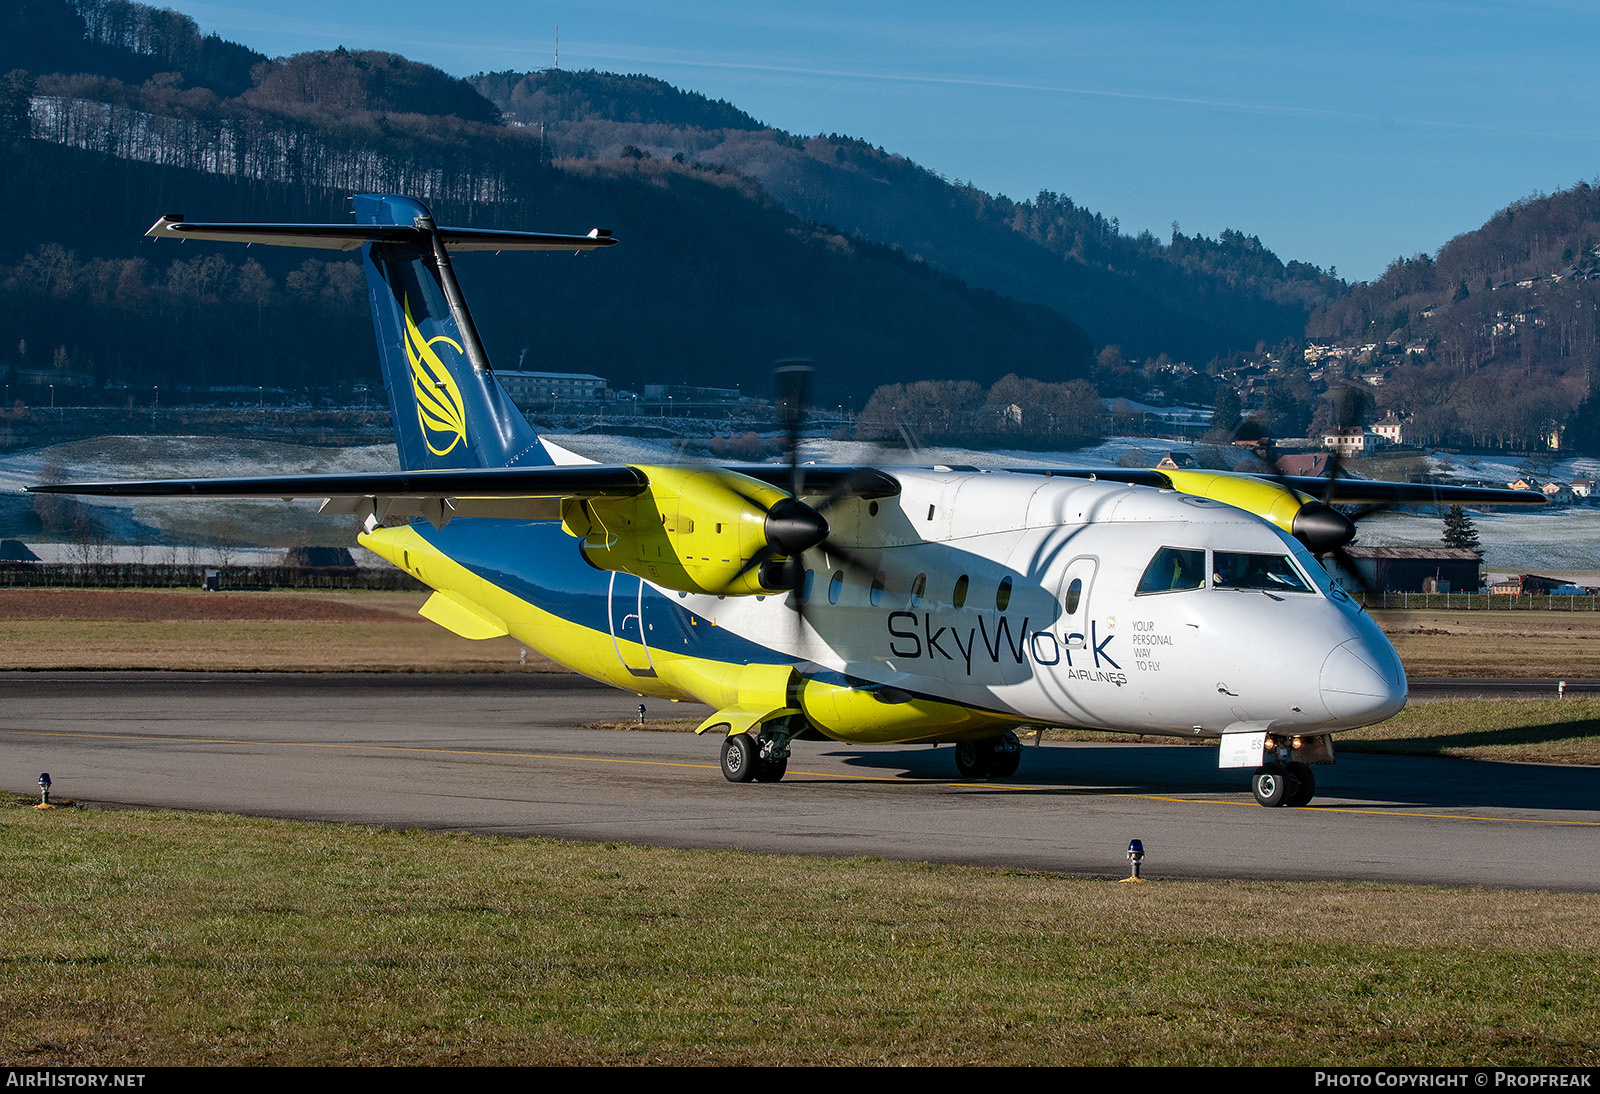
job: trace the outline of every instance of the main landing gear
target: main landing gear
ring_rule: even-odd
[[[725,737],[721,752],[721,766],[725,778],[732,782],[778,782],[786,773],[790,753],[788,747],[792,734],[787,736],[777,733],[757,735],[751,732],[742,732]]]
[[[1253,775],[1251,784],[1253,795],[1260,805],[1269,807],[1286,806],[1300,807],[1309,804],[1315,793],[1315,780],[1311,767],[1299,761],[1291,761],[1286,763],[1270,763],[1256,769]]]
[[[955,754],[956,767],[961,776],[969,778],[989,777],[1006,778],[1016,774],[1022,754],[1022,747],[1015,733],[1008,731],[1000,735],[980,740],[957,742]]]

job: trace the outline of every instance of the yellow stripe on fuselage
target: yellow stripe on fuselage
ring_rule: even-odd
[[[661,678],[635,676],[621,663],[618,646],[635,664],[646,664],[646,652],[642,646],[554,615],[493,584],[454,561],[408,526],[381,528],[357,537],[362,545],[437,590],[476,605],[506,625],[512,637],[577,672],[627,690],[672,699],[697,698]],[[660,661],[665,655],[651,649],[648,655]]]
[[[645,646],[559,617],[495,585],[451,559],[409,526],[377,529],[357,537],[362,545],[447,596],[464,615],[470,613],[504,624],[512,637],[574,671],[628,691],[674,700],[696,700],[722,711],[771,712],[788,707],[794,670],[790,664],[732,663]],[[957,740],[988,736],[1021,720],[939,700],[912,698],[897,703],[848,686],[807,681],[803,689],[812,724],[828,736],[851,743],[901,743]],[[655,675],[636,675],[623,664],[651,665]]]

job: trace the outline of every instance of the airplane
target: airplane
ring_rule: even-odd
[[[732,783],[782,779],[794,739],[826,739],[858,745],[951,744],[962,777],[1007,779],[1023,759],[1019,730],[1065,727],[1220,740],[1219,767],[1251,769],[1251,792],[1262,806],[1306,806],[1315,794],[1313,767],[1334,762],[1333,733],[1386,720],[1405,706],[1408,684],[1397,653],[1368,613],[1329,577],[1316,555],[1342,554],[1356,527],[1337,505],[1542,503],[1521,491],[1189,470],[819,466],[799,461],[806,374],[801,366],[779,368],[791,450],[788,464],[599,465],[538,436],[495,378],[448,257],[453,250],[598,252],[619,242],[604,229],[577,236],[437,226],[422,201],[379,194],[354,196],[354,224],[203,224],[163,215],[147,236],[360,251],[402,468],[399,472],[36,485],[29,490],[94,496],[322,498],[322,511],[360,518],[359,543],[433,589],[420,614],[468,640],[510,635],[568,668],[643,696],[698,701],[713,709],[696,731],[721,733],[721,772]]]

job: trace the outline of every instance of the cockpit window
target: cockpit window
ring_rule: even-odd
[[[1312,592],[1312,587],[1287,556],[1279,555],[1213,551],[1213,588],[1223,589],[1263,590],[1273,592]]]
[[[1198,589],[1205,585],[1205,554],[1204,550],[1163,547],[1155,555],[1139,581],[1136,594],[1141,595]]]

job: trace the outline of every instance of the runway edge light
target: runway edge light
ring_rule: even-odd
[[[1135,838],[1130,841],[1126,852],[1130,870],[1130,875],[1126,878],[1118,879],[1123,882],[1142,882],[1141,872],[1142,862],[1145,854],[1142,840]]]

